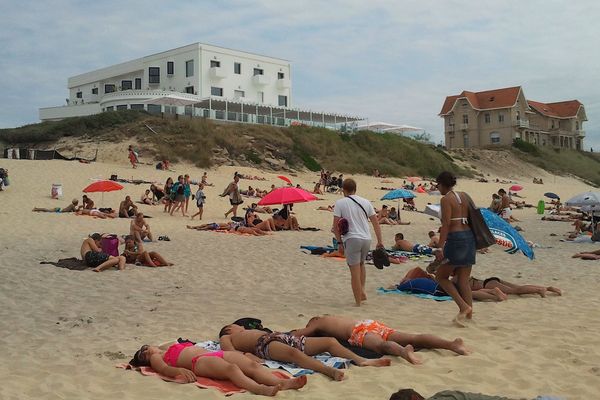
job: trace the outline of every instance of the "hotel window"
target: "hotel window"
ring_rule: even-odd
[[[277,78],[279,79],[283,79],[285,78],[285,74],[282,72],[278,72],[277,74]]]
[[[210,67],[213,68],[219,68],[220,66],[220,61],[212,60],[210,62]]]
[[[127,110],[128,106],[126,105],[117,105],[116,108],[116,110]]]
[[[258,103],[264,103],[264,92],[260,91],[257,93]]]
[[[194,86],[189,86],[185,88],[185,93],[194,94]]]
[[[108,106],[107,108],[106,106],[106,111],[113,111],[114,109],[114,107],[112,106]]]
[[[491,117],[489,113],[486,113],[484,116],[485,123],[487,124],[491,123]]]
[[[218,87],[211,87],[211,95],[214,96],[223,96],[223,89]]]
[[[498,117],[498,122],[500,123],[504,123],[504,114],[499,114]]]
[[[194,76],[194,60],[189,60],[185,62],[186,73],[186,77],[189,77]]]
[[[121,90],[131,90],[132,88],[132,81],[130,80],[122,80],[121,83]]]
[[[115,85],[113,84],[105,84],[104,87],[104,93],[110,93],[115,92]]]
[[[463,114],[463,124],[467,124],[469,123],[469,119],[467,114]]]
[[[174,73],[174,62],[170,61],[168,61],[167,64],[167,75],[173,75]]]
[[[259,68],[254,68],[253,73],[254,76],[258,75],[262,75],[264,74],[264,70]]]
[[[135,89],[137,90],[141,90],[142,82],[141,78],[135,78]]]
[[[97,95],[98,93],[98,88],[92,88],[91,92],[93,95]]]
[[[131,104],[130,107],[131,110],[144,110],[144,104]]]
[[[279,95],[278,98],[278,105],[280,106],[287,107],[287,96]]]
[[[82,92],[80,91],[79,90],[76,94],[76,98],[82,98]]]
[[[240,90],[234,90],[234,98],[236,99],[240,98],[244,98],[245,96],[245,92]]]
[[[241,74],[241,63],[235,62],[234,65],[234,73],[237,74]]]
[[[159,84],[160,82],[160,67],[150,67],[148,68],[149,82],[151,84]]]

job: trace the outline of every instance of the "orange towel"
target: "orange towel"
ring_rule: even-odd
[[[197,377],[197,380],[193,384],[200,388],[214,388],[227,396],[237,393],[242,393],[246,391],[238,387],[229,381],[216,380],[203,377]],[[116,367],[128,370],[136,370],[145,376],[156,376],[166,381],[180,383],[188,383],[159,374],[150,367],[133,367],[127,363],[116,364]],[[289,375],[279,371],[274,371],[273,374],[279,378],[285,379],[289,379]]]

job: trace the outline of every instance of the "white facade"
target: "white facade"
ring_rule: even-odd
[[[227,99],[287,108],[292,107],[291,68],[289,61],[198,43],[174,49],[68,78],[69,100],[67,106],[44,108],[40,109],[40,120],[52,120],[75,116],[88,115],[119,108],[142,108],[141,102],[156,97],[158,92],[172,92],[187,93],[203,98]],[[121,104],[114,101],[120,98]]]

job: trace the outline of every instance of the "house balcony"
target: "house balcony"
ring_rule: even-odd
[[[277,82],[277,88],[280,89],[288,89],[291,87],[291,83],[289,79],[288,79],[282,78],[284,79],[278,79]]]
[[[252,80],[255,85],[262,86],[268,85],[270,83],[270,79],[266,76],[264,75],[254,75],[252,78]]]
[[[462,123],[460,126],[462,131],[468,130],[469,126],[469,124],[467,123]]]
[[[518,128],[530,128],[529,120],[524,120],[520,119],[522,120],[517,120],[515,126]]]
[[[211,67],[209,72],[210,76],[212,79],[216,79],[218,80],[223,79],[227,77],[227,74],[223,68],[219,67]]]
[[[574,135],[580,138],[582,138],[586,136],[586,134],[585,130],[577,130],[573,132],[576,134]]]
[[[451,124],[453,125],[449,125],[446,130],[448,131],[446,132],[453,133],[455,132],[455,125]]]

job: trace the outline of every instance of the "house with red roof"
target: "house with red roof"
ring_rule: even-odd
[[[446,97],[439,116],[444,118],[445,142],[447,148],[487,148],[497,146],[510,146],[516,138],[537,145],[582,150],[585,133],[582,122],[587,121],[584,105],[577,100],[548,103],[527,100],[521,86],[477,92],[464,91],[460,94]]]

